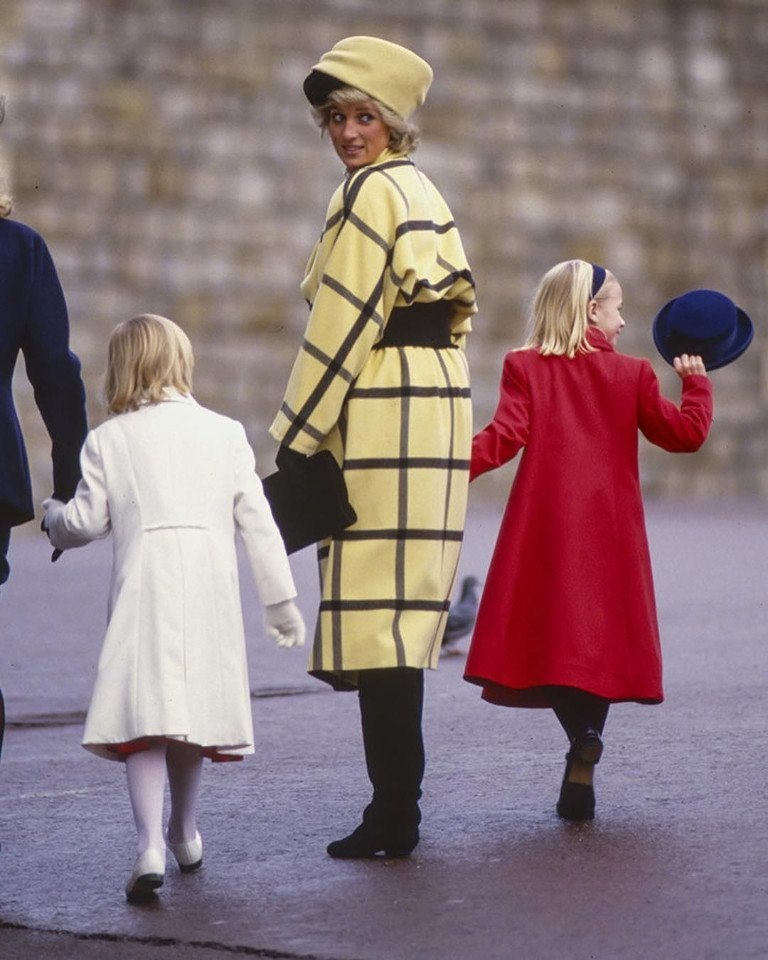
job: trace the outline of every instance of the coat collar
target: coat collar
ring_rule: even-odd
[[[164,402],[179,402],[192,404],[196,404],[197,402],[191,394],[184,394],[172,387],[166,387],[164,390]]]
[[[365,166],[346,172],[346,176],[350,180],[354,178],[356,174],[368,171],[390,161],[406,161],[413,163],[406,152],[396,152],[387,146],[378,157],[371,163]]]
[[[197,405],[197,402],[191,394],[184,394],[172,387],[165,387],[163,390],[163,398],[161,402],[176,402],[193,404]],[[140,403],[140,409],[155,405],[149,399],[143,399]]]
[[[587,329],[586,334],[587,341],[591,347],[597,350],[614,351],[615,349],[608,341],[603,332],[598,328],[591,324]]]

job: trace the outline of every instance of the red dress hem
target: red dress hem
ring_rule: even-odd
[[[160,737],[142,737],[123,743],[106,745],[107,750],[118,755],[119,759],[123,760],[129,755],[150,749],[160,740],[169,740],[176,738]],[[189,746],[198,746],[203,757],[215,762],[228,762],[241,761],[244,756],[222,753],[215,747],[204,747],[193,743]],[[176,741],[184,743],[188,741]]]

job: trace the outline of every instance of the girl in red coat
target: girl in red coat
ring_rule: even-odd
[[[712,389],[700,356],[676,356],[673,366],[683,382],[680,408],[662,396],[650,362],[619,354],[614,349],[623,326],[621,286],[611,272],[578,259],[558,264],[543,277],[533,302],[531,334],[525,346],[505,355],[498,407],[492,421],[473,440],[470,479],[505,463],[524,450],[511,492],[485,585],[464,678],[483,687],[483,699],[503,706],[552,707],[571,742],[557,810],[563,819],[582,820],[594,817],[593,770],[602,753],[602,731],[611,702],[659,703],[663,699],[658,626],[638,470],[638,433],[670,452],[693,452],[705,441],[712,419]]]

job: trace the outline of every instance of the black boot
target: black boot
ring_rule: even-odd
[[[362,823],[349,835],[328,845],[327,852],[332,858],[343,859],[370,858],[382,853],[389,858],[401,858],[409,856],[419,841],[418,823],[421,817],[416,804],[416,817],[412,811],[390,818],[373,802],[366,807],[363,814]]]
[[[330,843],[326,850],[333,858],[360,858],[371,857],[383,852],[388,857],[408,857],[419,841],[421,783],[424,771],[424,752],[421,725],[423,701],[423,671],[411,668],[360,671],[359,692],[362,727],[367,769],[373,788],[373,799],[364,812],[362,822],[348,837]]]

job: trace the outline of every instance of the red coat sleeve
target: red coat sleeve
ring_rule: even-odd
[[[711,382],[706,376],[690,375],[682,379],[682,394],[680,407],[661,395],[658,380],[649,363],[644,361],[641,370],[639,405],[639,426],[644,436],[652,443],[670,452],[693,452],[699,449],[708,435],[713,415],[713,394]]]
[[[506,355],[503,368],[498,406],[491,422],[473,438],[470,472],[470,480],[511,460],[528,441],[530,418],[530,390],[518,353],[513,352]]]

